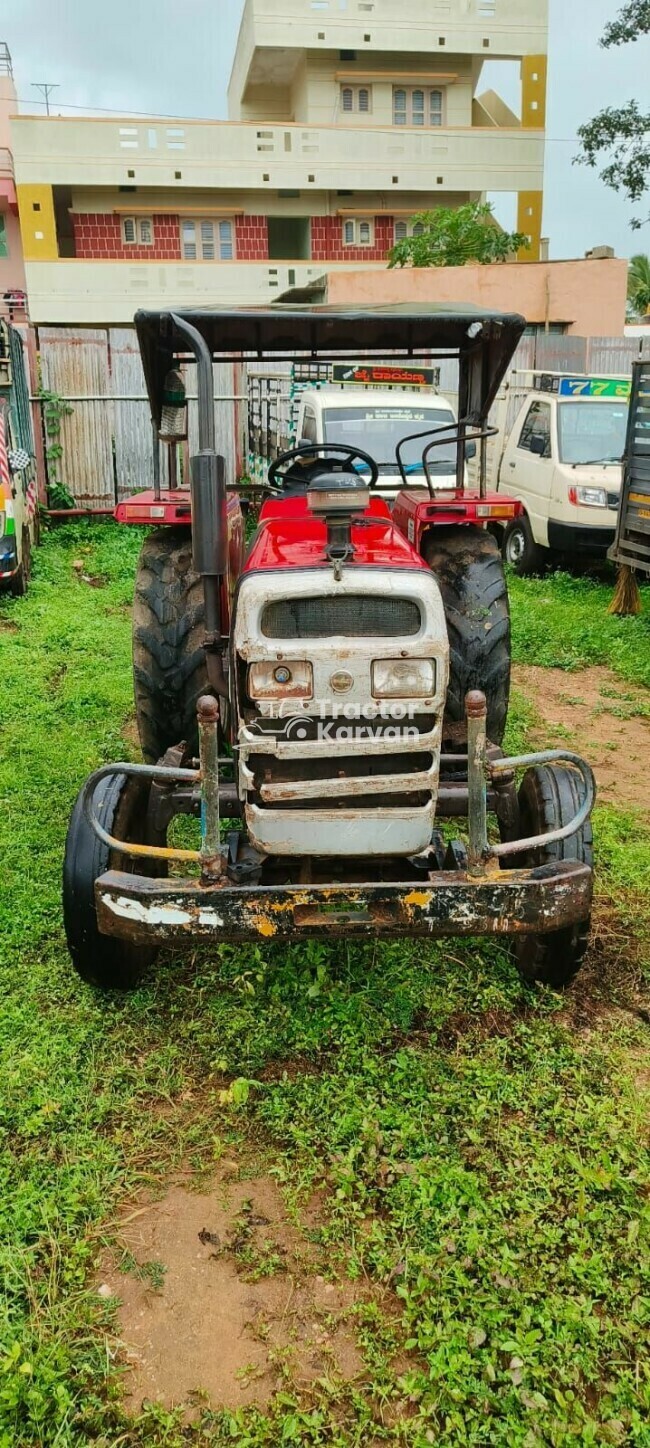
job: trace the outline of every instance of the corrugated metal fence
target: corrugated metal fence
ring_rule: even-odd
[[[37,332],[42,387],[70,400],[72,412],[61,420],[62,457],[58,466],[58,474],[80,506],[109,507],[132,492],[153,485],[152,427],[136,336],[133,328],[94,328],[40,327]],[[219,450],[226,456],[229,477],[234,479],[242,473],[247,455],[247,396],[254,402],[259,425],[273,436],[274,448],[287,443],[294,419],[291,364],[249,366],[248,371],[235,363],[214,364],[215,420]],[[524,337],[513,360],[512,368],[612,375],[630,373],[633,360],[650,353],[650,338],[581,338],[570,335],[544,334]],[[441,360],[440,392],[455,398],[459,381],[456,362]],[[190,453],[197,445],[197,406],[194,397],[194,370],[188,368]],[[183,469],[187,454],[180,459]]]
[[[69,401],[72,411],[61,420],[62,455],[57,467],[58,475],[80,506],[106,509],[135,490],[153,486],[153,444],[150,412],[135,331],[131,328],[39,327],[37,332],[42,387]],[[239,383],[239,368],[231,363],[214,364],[215,420],[218,450],[226,457],[228,475],[234,479],[241,473],[246,446],[246,410]],[[189,424],[189,451],[197,447],[197,410],[194,368],[188,368]],[[34,399],[35,410],[40,413],[40,403]]]

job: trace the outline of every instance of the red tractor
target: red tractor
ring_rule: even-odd
[[[172,449],[185,433],[185,397],[178,364],[197,362],[200,437],[188,487],[140,493],[118,506],[121,521],[161,523],[144,541],[137,574],[134,613],[134,675],[138,723],[145,764],[117,763],[95,771],[81,790],[69,825],[64,870],[64,917],[71,960],[82,978],[105,989],[133,987],[162,942],[195,937],[221,942],[319,935],[369,936],[510,935],[523,979],[562,987],[575,975],[586,951],[592,893],[591,814],[595,793],[592,771],[578,755],[556,750],[509,758],[502,752],[511,668],[508,603],[499,550],[488,528],[491,519],[516,516],[518,503],[485,493],[487,415],[525,325],[519,316],[397,307],[364,311],[275,306],[182,314],[141,312],[135,317],[155,428]],[[450,425],[422,435],[422,463],[416,483],[396,450],[404,485],[392,509],[373,492],[379,475],[375,459],[356,448],[322,443],[294,448],[273,461],[255,535],[246,551],[240,499],[216,448],[211,361],[229,359],[455,356],[459,364],[459,422],[453,426],[457,487],[436,492],[435,449],[450,442]],[[200,849],[169,848],[166,832],[179,813],[201,818]],[[466,459],[479,445],[479,485],[466,487]],[[462,840],[451,835],[450,819],[462,820]]]

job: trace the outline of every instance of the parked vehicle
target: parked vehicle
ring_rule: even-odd
[[[608,555],[611,561],[650,576],[650,361],[646,359],[633,363],[630,406],[624,456],[623,485],[615,538]]]
[[[396,461],[396,449],[402,440],[411,437],[402,450],[403,470],[412,485],[418,486],[424,477],[418,437],[424,433],[449,425],[449,435],[430,457],[430,469],[436,488],[456,488],[456,415],[450,402],[438,394],[433,385],[434,371],[428,368],[417,369],[386,364],[376,367],[360,365],[332,367],[332,383],[321,386],[306,386],[300,395],[297,423],[297,438],[300,443],[356,443],[376,460],[379,472],[377,495],[393,501],[403,486],[403,478]],[[467,443],[468,456],[475,456],[476,444]],[[418,377],[417,389],[404,384]]]
[[[514,374],[500,400],[495,417],[502,439],[500,448],[492,450],[492,481],[501,494],[521,501],[521,515],[499,531],[505,560],[521,575],[539,571],[552,557],[604,556],[613,541],[620,498],[622,457],[625,443],[630,386],[630,379],[572,376],[543,373]],[[519,400],[512,426],[508,427],[507,415]]]
[[[20,596],[27,592],[31,575],[32,550],[37,540],[37,492],[32,433],[20,335],[14,328],[0,320],[0,591],[8,591]]]
[[[310,936],[510,935],[523,978],[562,986],[577,973],[586,950],[592,889],[591,826],[594,784],[590,767],[573,752],[554,749],[509,759],[501,748],[509,681],[509,623],[502,560],[486,525],[495,517],[514,518],[520,505],[487,493],[484,471],[475,490],[465,486],[465,448],[473,440],[484,462],[488,414],[524,327],[523,318],[466,309],[453,312],[274,307],[256,310],[137,314],[136,323],[155,427],[171,447],[187,430],[177,362],[191,355],[198,362],[199,448],[192,461],[190,490],[142,492],[118,506],[121,521],[161,523],[145,540],[136,580],[134,667],[137,717],[146,764],[112,763],[93,773],[80,792],[69,826],[64,867],[64,916],[71,959],[80,976],[104,988],[133,986],[163,940],[279,940]],[[299,444],[273,461],[256,533],[245,555],[239,499],[215,442],[212,361],[243,353],[260,357],[385,355],[389,350],[416,357],[436,349],[455,354],[459,365],[461,418],[456,427],[456,488],[437,490],[429,458],[448,439],[449,425],[422,430],[422,486],[402,488],[392,511],[377,493],[378,461],[356,440]],[[174,816],[199,816],[202,840],[197,850],[170,848],[166,834]],[[439,820],[459,819],[466,838],[443,838]],[[191,862],[195,874],[165,873]],[[408,484],[399,445],[396,466]]]

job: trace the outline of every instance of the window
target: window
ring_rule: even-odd
[[[342,112],[348,114],[352,113],[369,114],[372,109],[372,92],[370,87],[361,86],[342,85],[340,91],[340,107]]]
[[[354,246],[367,247],[374,244],[374,222],[367,218],[349,218],[343,221],[343,242],[345,246]]]
[[[5,220],[4,216],[0,215],[0,258],[7,258],[9,254],[7,233]]]
[[[204,260],[202,261],[229,260],[234,259],[234,223],[228,218],[216,223],[206,219],[184,219],[181,224],[181,243],[183,259],[187,261]]]
[[[306,443],[317,443],[317,437],[316,419],[314,414],[306,410],[303,417],[302,436],[302,441]]]
[[[443,125],[444,93],[441,89],[428,90],[420,88],[393,87],[393,121],[395,125],[425,127],[439,127]]]
[[[124,217],[122,221],[122,230],[123,240],[126,245],[152,246],[154,238],[152,218]]]
[[[410,237],[422,235],[425,229],[423,223],[419,222],[414,223],[406,220],[399,220],[395,222],[394,233],[394,237],[395,243]]]
[[[547,458],[551,456],[551,423],[550,406],[546,403],[534,402],[531,406],[525,420],[519,440],[518,447],[524,450],[533,451],[531,444],[533,438],[542,438],[544,443],[544,452],[537,455]]]

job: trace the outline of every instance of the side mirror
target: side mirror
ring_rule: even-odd
[[[530,441],[530,449],[531,453],[541,458],[546,455],[547,447],[547,441],[543,436],[532,434]]]
[[[471,461],[477,456],[477,445],[475,441],[470,441],[465,444],[465,457],[466,461]]]

